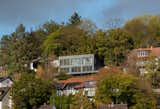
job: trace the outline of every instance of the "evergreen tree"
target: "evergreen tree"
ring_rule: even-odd
[[[79,16],[77,12],[74,12],[72,16],[70,17],[69,22],[70,25],[76,25],[80,24],[81,20],[81,16]]]

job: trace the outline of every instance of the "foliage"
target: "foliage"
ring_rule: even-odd
[[[54,93],[53,93],[51,97],[50,98],[50,103],[55,105],[57,109],[70,109],[71,104],[74,102],[73,97],[73,95],[65,96],[66,95],[62,95],[60,96],[59,94],[59,96]]]
[[[46,34],[50,34],[54,32],[60,28],[60,25],[55,22],[51,20],[52,21],[49,21],[43,24],[43,31],[47,32],[46,33]]]
[[[160,38],[159,40],[160,31],[159,33],[160,25],[159,26],[160,22],[160,16],[157,16],[147,15],[145,16],[140,16],[132,19],[126,22],[124,28],[133,35],[134,43],[135,41],[135,46],[136,48],[139,47],[158,46],[160,45],[159,42]]]
[[[37,79],[33,76],[35,75],[29,74],[23,74],[19,80],[14,82],[12,89],[12,96],[14,104],[14,108],[17,109],[32,109],[33,107],[37,107],[44,104],[44,103],[48,103],[48,101],[54,88],[52,84],[47,82],[40,79]]]
[[[122,29],[111,29],[113,30],[109,30],[105,32],[101,31],[97,31],[95,41],[96,39],[96,50],[97,54],[103,57],[104,57],[104,63],[107,65],[121,65],[124,61],[126,58],[126,56],[131,49],[133,49],[134,45],[134,43],[130,34],[126,31]]]
[[[92,20],[85,19],[84,21],[83,19],[79,25],[79,28],[84,30],[85,31],[89,34],[92,34],[93,35],[96,31],[97,28],[94,22],[90,21]]]
[[[148,58],[150,59],[147,59],[144,67],[146,71],[144,75],[145,78],[149,80],[150,80],[151,84],[152,82],[152,87],[155,88],[159,88],[160,86],[160,68],[159,64],[160,66],[160,62],[159,58],[154,57],[156,56],[152,56],[150,57]]]
[[[58,76],[56,77],[60,80],[65,80],[72,77],[72,76],[67,74],[64,72],[60,72]]]
[[[136,109],[139,107],[147,106],[153,109],[155,109],[156,104],[155,100],[152,95],[150,89],[142,87],[137,86],[138,82],[138,78],[131,75],[119,73],[117,71],[116,75],[115,73],[108,73],[104,78],[99,81],[97,88],[96,95],[96,99],[97,103],[102,104],[109,104],[113,102],[113,103],[117,104],[124,103],[128,104],[128,105],[130,109]],[[147,99],[147,100],[145,99],[146,97]]]
[[[16,73],[20,73],[27,72],[29,67],[28,67],[31,61],[32,60],[40,56],[41,56],[42,52],[40,45],[43,39],[40,37],[33,34],[28,33],[24,31],[24,28],[21,24],[19,27],[18,25],[16,32],[8,36],[3,36],[1,40],[1,56],[2,54],[1,60],[2,66],[6,67],[6,68],[11,74]]]
[[[74,99],[74,100],[73,104],[72,104],[70,109],[93,109],[92,104],[88,97],[84,94],[83,95],[83,91],[79,91],[79,92],[75,94]]]
[[[91,43],[90,42],[90,37],[88,37],[84,31],[76,27],[72,26],[65,26],[67,27],[63,27],[55,32],[54,32],[48,36],[46,40],[45,40],[43,44],[44,50],[45,53],[49,55],[49,54],[53,54],[57,56],[64,55],[69,55],[80,54],[91,53],[92,47]]]
[[[77,12],[74,12],[72,16],[70,17],[69,22],[70,25],[76,25],[80,24],[81,20],[81,16],[79,16]]]

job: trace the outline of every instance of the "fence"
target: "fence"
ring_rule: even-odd
[[[128,108],[127,104],[104,104],[103,105],[99,105],[98,104],[97,109],[128,109]]]

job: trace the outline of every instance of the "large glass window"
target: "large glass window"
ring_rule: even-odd
[[[79,58],[75,58],[71,59],[71,64],[74,65],[80,66],[82,64],[82,60]]]
[[[64,65],[64,61],[62,60],[60,60],[60,65]]]
[[[64,59],[64,65],[70,65],[69,59]]]
[[[88,71],[92,71],[92,66],[84,66],[83,69],[84,72]]]
[[[74,72],[81,72],[81,67],[72,67],[71,71]]]
[[[90,57],[86,57],[84,58],[83,59],[83,65],[93,64],[92,63],[92,58]]]
[[[61,68],[60,71],[63,72],[68,73],[69,72],[69,68]]]
[[[61,59],[60,61],[60,65],[70,65],[69,59]]]

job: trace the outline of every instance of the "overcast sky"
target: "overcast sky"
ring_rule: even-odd
[[[45,22],[52,19],[53,20],[59,23],[64,22],[62,21],[66,22],[69,18],[75,11],[79,13],[82,17],[82,18],[86,18],[91,20],[96,23],[96,25],[100,28],[106,28],[106,22],[107,22],[111,19],[119,18],[122,19],[126,20],[132,18],[136,16],[151,14],[153,15],[160,14],[160,0],[0,0],[0,36],[4,34],[8,34],[14,31],[17,25],[21,23],[22,23],[26,26],[27,30],[30,30],[30,28],[36,28]]]

